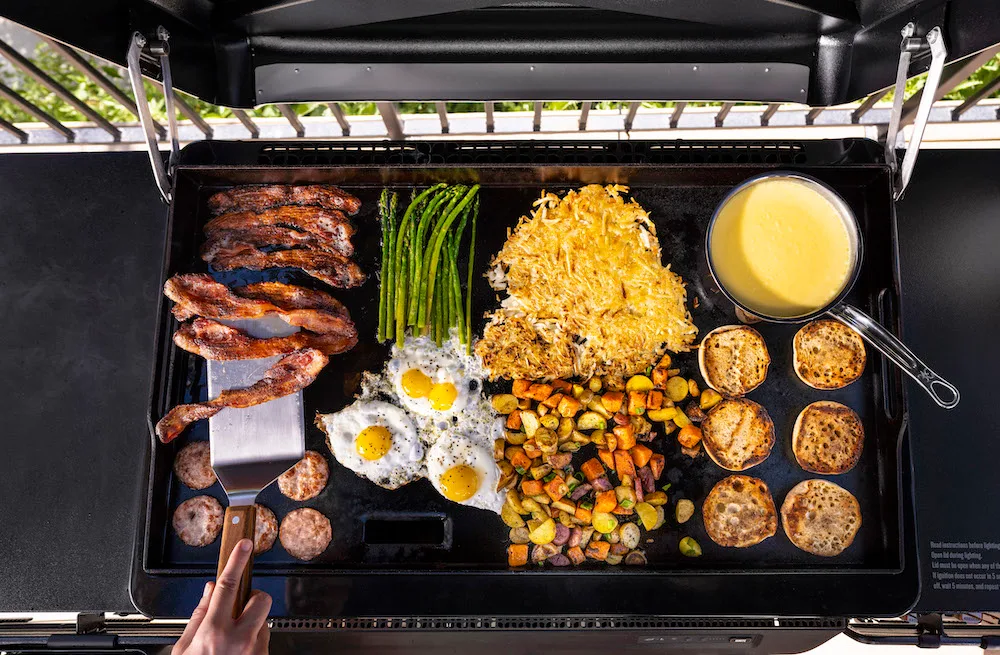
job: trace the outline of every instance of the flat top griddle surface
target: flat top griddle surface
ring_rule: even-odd
[[[335,412],[350,403],[362,372],[380,370],[388,355],[387,346],[376,343],[380,230],[376,211],[379,188],[342,186],[363,200],[355,239],[359,264],[372,275],[362,288],[334,293],[348,306],[360,332],[358,348],[336,358],[306,391],[307,447],[325,455],[331,464],[330,484],[318,497],[301,504],[288,500],[272,484],[258,499],[280,517],[298,506],[316,507],[332,520],[334,539],[325,553],[307,564],[290,557],[279,544],[256,560],[258,573],[400,570],[506,572],[507,528],[496,515],[447,502],[424,479],[397,491],[383,491],[338,464],[325,446],[323,434],[310,423],[315,412]],[[897,472],[898,418],[887,417],[882,404],[882,360],[872,354],[863,379],[842,390],[820,393],[797,380],[791,366],[791,342],[798,325],[757,324],[773,358],[767,382],[748,396],[766,407],[775,423],[776,445],[767,461],[745,473],[767,481],[778,507],[789,490],[800,481],[814,477],[797,466],[790,445],[791,428],[799,411],[814,400],[839,400],[860,414],[868,435],[859,466],[846,474],[829,478],[853,492],[861,504],[864,524],[853,545],[836,558],[818,558],[795,548],[781,531],[761,544],[747,549],[719,548],[704,532],[700,511],[682,528],[671,518],[663,529],[647,535],[653,541],[642,545],[651,563],[643,571],[793,571],[898,570],[901,566]],[[732,307],[713,284],[704,255],[705,229],[715,207],[735,182],[750,176],[745,170],[702,172],[683,184],[666,172],[660,181],[634,183],[630,193],[654,219],[666,262],[687,281],[692,314],[701,334],[723,324],[738,323]],[[868,311],[877,313],[880,294],[893,293],[892,244],[883,177],[874,169],[808,170],[833,184],[853,207],[867,233],[866,262],[849,300]],[[546,185],[485,180],[482,192],[473,305],[481,334],[483,312],[496,308],[496,297],[483,276],[490,256],[501,247],[509,230],[543,190],[562,192],[580,185],[554,182]],[[196,549],[183,544],[169,527],[169,513],[184,499],[207,492],[226,502],[220,485],[194,493],[169,476],[154,476],[151,504],[150,541],[145,562],[148,572],[202,572],[215,566],[218,544]],[[651,444],[669,458],[662,483],[671,482],[669,516],[677,499],[688,497],[699,507],[713,484],[730,474],[702,455],[694,460],[680,453],[674,437],[666,436]],[[206,184],[188,204],[195,216],[175,211],[174,239],[181,247],[174,272],[207,270],[194,254],[201,240],[200,227],[207,218],[205,200],[217,187]],[[182,373],[169,404],[206,398],[204,361],[177,350],[173,370]],[[216,279],[232,285],[273,278],[316,287],[314,280],[294,270],[216,272]],[[172,446],[157,446],[157,459],[169,461],[177,447],[190,440],[206,439],[207,424],[202,421]],[[685,535],[695,536],[705,553],[699,560],[681,556],[676,543]],[[674,358],[684,375],[698,378],[696,356],[692,352]],[[591,564],[573,570],[633,574],[635,570]],[[576,457],[581,462],[592,454],[590,446]],[[398,190],[407,198],[411,187],[399,185]]]

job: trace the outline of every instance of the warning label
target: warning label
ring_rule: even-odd
[[[940,590],[997,592],[1000,588],[1000,542],[952,542],[930,541],[931,575],[933,589]]]

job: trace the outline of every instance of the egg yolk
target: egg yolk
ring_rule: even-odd
[[[443,495],[448,499],[455,502],[463,502],[474,496],[478,490],[480,483],[479,475],[475,469],[465,464],[454,466],[443,473],[439,479],[440,488]]]
[[[371,461],[378,460],[388,453],[392,444],[392,434],[388,429],[382,426],[370,426],[362,430],[355,440],[355,446],[358,453],[365,459]]]
[[[422,398],[427,397],[432,390],[432,382],[430,378],[420,370],[415,368],[408,370],[402,375],[401,384],[404,391],[407,395],[413,398]]]
[[[450,409],[457,398],[458,393],[454,384],[446,382],[442,383],[434,384],[430,390],[428,398],[430,404],[433,409],[441,411]]]

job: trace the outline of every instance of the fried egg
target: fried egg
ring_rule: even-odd
[[[448,430],[429,448],[426,459],[427,475],[435,489],[449,500],[456,503],[499,513],[505,501],[505,493],[496,491],[499,473],[491,451],[486,445],[455,430]]]
[[[468,369],[470,358],[460,351],[457,340],[451,339],[440,347],[427,337],[407,337],[402,349],[394,345],[386,370],[395,394],[404,408],[417,415],[439,419],[447,419],[461,412],[470,402],[473,395],[479,396],[480,382]]]
[[[338,462],[363,477],[386,489],[396,489],[422,476],[423,470],[424,446],[418,438],[415,425],[403,410],[387,402],[368,400],[359,400],[339,412],[330,414],[317,414],[316,424],[327,436],[328,446]]]

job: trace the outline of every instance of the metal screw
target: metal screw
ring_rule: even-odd
[[[299,68],[295,68],[294,71],[295,74],[299,74],[300,70]]]
[[[696,65],[692,67],[693,72],[698,70],[698,66]]]
[[[262,95],[263,94],[263,90],[261,89],[258,90],[258,95]]]
[[[232,524],[235,525],[239,523],[240,521],[240,517],[238,516],[233,516],[232,519]]]
[[[372,68],[370,66],[366,66],[366,69],[364,69],[368,72],[371,72]]]
[[[530,65],[532,66],[529,66],[529,71],[533,71],[535,70],[535,66],[534,65]]]
[[[765,67],[764,71],[765,73],[769,73],[770,72],[770,68],[769,67]]]

